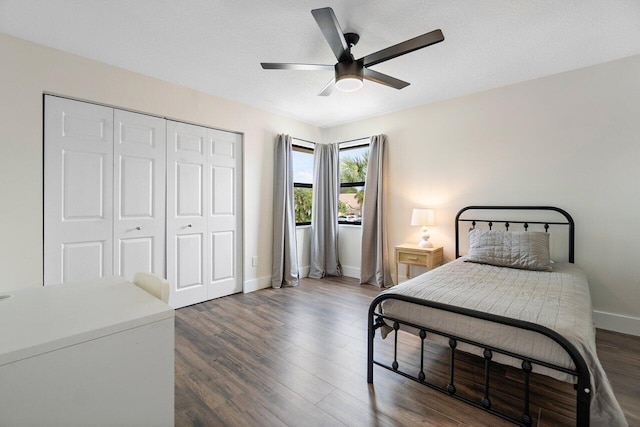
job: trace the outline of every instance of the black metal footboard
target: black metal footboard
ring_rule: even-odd
[[[580,427],[589,426],[589,419],[591,395],[590,374],[584,359],[577,349],[565,338],[549,328],[533,323],[412,297],[396,294],[381,294],[372,301],[368,315],[368,359],[367,382],[373,384],[373,366],[377,365],[420,383],[518,425],[530,427],[532,420],[529,409],[530,402],[529,393],[529,381],[533,364],[575,376],[577,380],[575,387],[577,395],[576,414],[576,425]],[[506,325],[539,333],[551,339],[560,345],[574,362],[575,370],[565,368],[524,355],[501,349],[461,337],[435,330],[424,325],[418,325],[384,315],[379,307],[384,300],[397,300]],[[513,357],[522,361],[521,368],[524,372],[523,411],[520,420],[492,409],[489,376],[491,362],[494,352]],[[484,395],[474,400],[456,394],[455,377],[455,356],[458,342],[466,343],[482,349],[485,361],[484,368]],[[432,333],[448,338],[450,350],[450,370],[449,383],[444,387],[428,382],[424,370],[424,349],[426,333]],[[401,370],[397,360],[398,340],[398,331],[401,324],[417,329],[421,340],[420,372],[415,376]],[[394,331],[394,359],[391,366],[374,360],[374,346],[375,330],[386,324],[391,324]]]

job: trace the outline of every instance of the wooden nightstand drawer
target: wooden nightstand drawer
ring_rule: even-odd
[[[405,264],[409,264],[426,265],[427,263],[427,254],[417,254],[402,252],[399,253],[399,258],[398,262]]]
[[[401,245],[395,246],[395,270],[394,272],[395,284],[398,284],[398,264],[406,264],[406,277],[410,279],[410,266],[420,266],[432,269],[437,267],[443,263],[443,247],[421,248],[417,245],[413,244],[403,244]]]

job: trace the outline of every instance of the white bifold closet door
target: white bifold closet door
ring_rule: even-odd
[[[47,96],[45,100],[44,189],[44,285],[95,279],[112,274],[113,264],[113,109],[96,105]]]
[[[46,95],[45,102],[44,232],[44,285],[90,280],[114,274],[123,276],[130,281],[138,270],[165,275],[165,195],[166,135],[165,120],[87,103]]]
[[[131,281],[136,272],[152,272],[165,278],[165,179],[166,157],[166,120],[159,118],[115,109],[114,114],[114,273]]]
[[[242,257],[242,235],[241,214],[242,210],[241,177],[242,148],[241,135],[167,120],[167,279],[172,285],[169,304],[177,308],[242,291],[242,274],[240,261]]]
[[[45,285],[92,280],[114,274],[131,280],[137,271],[151,272],[167,278],[171,284],[170,304],[176,308],[242,291],[242,136],[237,134],[47,95],[45,99],[44,236],[44,281]]]

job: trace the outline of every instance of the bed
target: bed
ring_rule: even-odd
[[[584,272],[574,264],[574,221],[566,211],[555,207],[469,206],[460,210],[456,216],[456,260],[385,291],[374,299],[369,308],[368,361],[368,382],[373,383],[373,365],[385,368],[519,425],[531,426],[529,378],[532,372],[575,384],[576,396],[576,425],[581,426],[625,426],[626,422],[596,355],[590,293]],[[461,257],[460,249],[468,234],[459,232],[469,226],[473,250],[477,249],[478,236],[508,238],[533,240],[540,237],[547,246],[555,228],[566,243],[566,262],[554,262],[549,259],[538,270],[539,264],[529,264],[515,268],[486,264],[484,259],[475,259],[477,251]],[[436,341],[450,348],[448,384],[436,384],[427,380],[428,374],[423,371],[424,360],[419,361],[419,372],[405,370],[398,362],[398,334],[403,331],[418,335],[421,342],[420,358],[424,359],[424,346]],[[518,419],[498,411],[491,404],[490,370],[494,363],[516,367],[523,371],[522,416]],[[455,359],[459,350],[484,357],[484,393],[475,399],[458,395],[455,380]],[[394,340],[393,361],[389,364],[374,359],[375,334],[379,328],[382,338]],[[533,254],[517,254],[515,262],[529,261]],[[547,213],[562,220],[542,219]],[[500,220],[492,219],[486,214],[498,216]],[[507,212],[517,219],[506,219]],[[480,231],[483,226],[490,231]],[[532,231],[536,226],[542,231]]]

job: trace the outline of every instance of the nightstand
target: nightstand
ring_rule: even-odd
[[[398,284],[398,268],[400,263],[406,264],[406,273],[407,279],[410,278],[410,266],[413,265],[427,267],[428,269],[432,269],[441,265],[443,261],[443,247],[421,248],[416,244],[411,244],[408,243],[395,246],[395,268],[394,272],[395,284]]]

